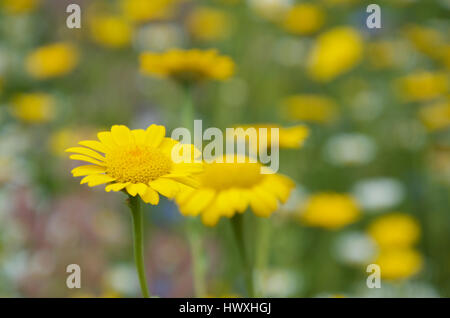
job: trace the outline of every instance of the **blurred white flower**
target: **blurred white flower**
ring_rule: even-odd
[[[115,266],[106,272],[104,278],[104,283],[106,287],[119,293],[123,295],[135,295],[139,288],[139,283],[134,266],[130,264],[120,264]]]
[[[332,136],[327,142],[324,149],[324,155],[327,160],[336,165],[360,165],[368,163],[374,159],[376,152],[376,146],[372,138],[362,134],[354,133],[344,133],[338,135]]]
[[[181,47],[183,40],[183,35],[181,29],[175,25],[168,23],[163,24],[152,24],[143,27],[138,30],[135,40],[134,44],[139,51],[149,50],[152,51],[162,51],[176,47]]]
[[[274,49],[273,53],[275,61],[284,66],[289,67],[304,65],[306,60],[306,56],[307,50],[305,41],[294,37],[283,37],[275,43]]]
[[[253,10],[259,15],[267,19],[274,20],[279,19],[282,14],[287,11],[288,8],[293,5],[294,0],[247,0],[249,7]]]
[[[433,298],[440,297],[438,292],[432,285],[422,282],[406,282],[402,284],[393,284],[382,281],[381,288],[377,288],[369,289],[366,285],[364,280],[361,285],[360,290],[355,293],[361,297],[376,298]]]
[[[334,249],[336,258],[343,263],[351,265],[364,265],[369,263],[374,256],[376,252],[376,248],[375,244],[368,236],[363,233],[359,232],[348,232],[339,236],[335,242],[335,247]]]
[[[353,189],[353,193],[354,195],[365,210],[370,211],[377,211],[394,207],[404,199],[405,191],[403,184],[396,179],[388,178],[374,178],[372,179],[363,180],[356,183]]]
[[[298,283],[302,281],[297,273],[289,270],[281,269],[270,269],[272,270],[256,271],[255,276],[256,289],[260,291],[264,297],[287,297],[291,296],[298,291],[300,287]]]

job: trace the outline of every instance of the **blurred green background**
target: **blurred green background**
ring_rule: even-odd
[[[285,128],[302,123],[311,131],[302,149],[281,149],[279,170],[298,184],[288,203],[268,219],[254,219],[253,243],[256,263],[255,278],[258,294],[269,297],[450,297],[450,129],[449,72],[450,63],[449,0],[402,0],[380,1],[382,29],[368,29],[366,23],[368,1],[334,0],[308,1],[280,0],[150,0],[86,1],[34,0],[0,0],[0,297],[130,297],[140,295],[132,255],[130,219],[121,195],[81,186],[70,174],[71,164],[63,150],[116,123],[142,129],[153,123],[164,124],[169,130],[179,126],[183,92],[172,81],[144,76],[139,72],[139,53],[146,51],[163,52],[172,48],[214,48],[236,61],[235,75],[225,82],[207,82],[194,88],[196,118],[203,119],[203,127],[232,127],[243,124],[275,124]],[[156,208],[146,207],[146,268],[152,293],[162,297],[189,297],[194,295],[190,251],[186,238],[186,222],[173,203],[165,200]],[[243,277],[228,221],[224,219],[214,228],[201,228],[208,297],[245,296]],[[67,264],[78,263],[82,270],[82,289],[72,290],[65,287]],[[382,289],[368,289],[366,267],[370,262],[382,265]],[[81,5],[82,28],[68,29],[66,7],[72,2]],[[339,200],[331,200],[327,193],[339,193]]]

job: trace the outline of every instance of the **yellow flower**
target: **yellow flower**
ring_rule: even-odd
[[[118,16],[108,15],[101,15],[99,16],[93,16],[90,21],[91,35],[94,41],[104,46],[114,48],[120,48],[126,46],[130,43],[132,35],[132,26],[123,18]]]
[[[360,216],[359,206],[354,198],[347,194],[327,193],[321,193],[312,195],[301,209],[302,211],[300,218],[306,225],[325,228],[328,229],[338,229],[347,225],[355,222]]]
[[[248,128],[254,128],[256,132],[257,138],[255,142],[255,146],[259,147],[261,138],[265,138],[267,147],[274,146],[276,145],[272,145],[271,128],[279,128],[279,135],[278,146],[281,148],[300,148],[303,144],[309,134],[309,129],[303,125],[299,125],[291,127],[282,127],[277,125],[271,124],[258,124],[256,125],[245,125],[235,127],[243,129],[241,137],[244,137]],[[265,132],[259,130],[262,128],[267,128],[267,136],[260,135]],[[240,136],[238,133],[238,137]]]
[[[311,34],[319,30],[323,26],[325,19],[325,14],[321,7],[317,5],[310,3],[303,3],[294,6],[287,12],[282,23],[285,30],[292,33],[302,35],[306,35]]]
[[[433,99],[447,93],[449,85],[448,75],[443,72],[433,72],[421,71],[403,77],[397,80],[396,84],[400,95],[406,101],[424,101]]]
[[[398,249],[390,249],[381,251],[374,263],[380,266],[381,274],[382,279],[390,280],[394,280],[405,279],[410,277],[418,273],[422,268],[423,264],[423,260],[421,254],[414,250],[409,248],[402,248]]]
[[[333,6],[342,5],[350,5],[355,3],[359,0],[325,0],[323,1],[329,5]]]
[[[381,248],[400,248],[409,247],[415,243],[416,243],[420,236],[420,228],[416,220],[409,215],[402,213],[392,213],[378,218],[369,226],[368,231],[369,234],[378,245]]]
[[[419,117],[427,128],[428,130],[433,131],[444,129],[450,127],[450,100],[448,97],[447,99],[440,101],[434,103],[430,105],[422,107],[419,111]]]
[[[286,119],[293,120],[308,121],[322,123],[329,123],[334,121],[337,117],[337,108],[335,102],[331,99],[325,96],[309,94],[302,94],[298,95],[294,95],[286,98],[282,101],[283,109],[284,110]]]
[[[182,192],[175,198],[182,214],[188,216],[196,216],[200,214],[204,225],[215,226],[221,217],[233,217],[236,212],[243,213],[250,206],[254,214],[261,217],[268,217],[278,208],[279,202],[286,202],[295,184],[288,178],[279,174],[262,174],[260,169],[265,169],[260,163],[251,163],[247,157],[239,157],[242,163],[238,162],[238,156],[224,156],[223,162],[204,163],[204,172],[199,175],[198,179],[200,184],[198,189],[192,189]]]
[[[190,14],[187,19],[187,27],[189,31],[193,37],[199,40],[205,41],[218,40],[226,38],[229,34],[230,28],[230,18],[224,11],[205,7],[199,7],[194,10]]]
[[[62,157],[66,155],[65,150],[82,139],[92,138],[95,134],[92,129],[83,127],[72,128],[68,127],[64,127],[64,128],[54,131],[51,135],[48,142],[48,147],[52,154]]]
[[[144,22],[152,20],[163,19],[168,18],[172,15],[175,8],[175,4],[180,0],[122,0],[121,4],[124,16],[134,22]]]
[[[369,43],[367,51],[368,57],[369,62],[373,68],[378,69],[385,69],[393,67],[396,63],[395,56],[396,47],[394,42],[390,41],[374,41],[376,42]]]
[[[144,202],[156,205],[159,201],[159,193],[171,199],[186,187],[195,186],[196,182],[191,176],[201,171],[202,167],[201,163],[175,162],[172,157],[172,149],[180,143],[172,139],[165,137],[165,126],[151,125],[145,130],[141,129],[131,130],[123,125],[113,125],[110,131],[98,132],[99,141],[91,140],[78,142],[82,147],[72,147],[65,151],[75,153],[69,157],[74,160],[84,161],[92,164],[78,167],[72,170],[73,177],[86,176],[81,180],[81,184],[87,183],[91,187],[106,184],[105,192],[126,190],[131,196],[140,195]]]
[[[78,63],[78,51],[73,45],[66,43],[55,43],[49,45],[43,46],[37,49],[27,56],[25,65],[26,69],[30,75],[38,79],[45,79],[64,75],[72,71]]]
[[[363,54],[363,43],[360,35],[354,28],[342,26],[334,28],[322,34],[318,37],[317,41],[308,58],[308,72],[313,79],[324,82],[332,80],[338,76],[350,70],[360,62]]]
[[[405,33],[408,39],[413,43],[417,50],[431,57],[435,58],[439,58],[443,48],[446,44],[444,37],[438,30],[418,25],[408,25],[405,30]]]
[[[179,81],[201,81],[209,79],[220,80],[225,80],[232,76],[234,72],[234,62],[229,56],[220,56],[216,50],[203,50],[195,49],[187,50],[173,49],[163,53],[142,53],[140,57],[141,71],[145,74],[163,77],[169,77]]]
[[[0,0],[0,8],[4,9],[6,13],[11,14],[18,14],[27,13],[33,11],[39,4],[40,0]]]
[[[11,102],[12,110],[12,114],[17,118],[27,123],[45,123],[49,121],[54,118],[55,112],[54,106],[55,102],[52,96],[48,94],[44,93],[24,93],[16,95]]]

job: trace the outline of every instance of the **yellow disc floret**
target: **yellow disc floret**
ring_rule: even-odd
[[[172,165],[169,157],[157,150],[146,146],[128,146],[112,151],[106,155],[106,173],[115,178],[118,182],[147,183],[169,173]]]

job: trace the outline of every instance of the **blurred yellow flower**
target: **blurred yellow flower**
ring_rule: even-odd
[[[272,124],[258,124],[256,125],[244,125],[236,126],[236,128],[242,128],[243,132],[242,136],[245,136],[245,131],[249,128],[254,128],[256,132],[257,136],[256,146],[259,147],[261,138],[265,138],[267,141],[267,147],[276,146],[272,144],[271,128],[278,128],[279,132],[279,137],[278,144],[279,148],[300,148],[304,143],[309,134],[309,130],[305,125],[300,125],[289,127],[282,127],[278,125]],[[267,134],[266,136],[261,135],[260,128],[266,128]],[[239,133],[237,136],[240,137]]]
[[[132,36],[133,31],[132,27],[123,17],[110,15],[97,15],[92,17],[90,23],[90,27],[91,35],[94,41],[101,45],[108,47],[115,48],[120,48],[126,46],[130,43]]]
[[[449,83],[448,75],[443,72],[435,72],[421,71],[402,77],[396,81],[396,87],[401,97],[406,101],[423,101],[430,100],[448,93]]]
[[[229,35],[230,31],[230,18],[227,13],[222,10],[215,9],[206,7],[200,7],[195,9],[191,12],[187,18],[186,24],[189,31],[192,36],[196,39],[203,41],[207,41],[224,39]]]
[[[393,213],[379,217],[369,225],[368,231],[369,237],[370,235],[380,248],[400,248],[409,247],[418,241],[420,234],[420,228],[416,219],[409,215],[404,213]]]
[[[305,224],[309,226],[326,228],[327,229],[339,229],[358,220],[360,216],[360,212],[358,204],[354,198],[347,194],[329,193],[320,193],[310,196],[302,208],[301,209],[300,220]]]
[[[171,199],[186,187],[195,186],[196,182],[191,175],[202,171],[202,163],[175,163],[172,158],[172,150],[178,142],[170,138],[164,137],[166,132],[164,126],[152,125],[145,130],[141,129],[131,130],[123,125],[113,125],[111,130],[98,133],[97,138],[101,141],[91,140],[78,142],[82,147],[73,147],[66,150],[66,152],[75,153],[69,157],[74,160],[87,162],[92,164],[78,167],[72,170],[73,177],[84,176],[80,183],[86,183],[91,187],[107,183],[106,192],[123,190],[132,196],[139,194],[143,201],[155,205],[159,203],[159,193]]]
[[[309,94],[300,94],[287,97],[282,102],[283,109],[285,118],[289,120],[300,121],[308,121],[322,123],[329,123],[334,121],[337,117],[337,108],[334,100],[325,96]]]
[[[65,150],[82,139],[86,139],[90,138],[95,135],[92,129],[88,128],[80,127],[74,128],[68,127],[64,127],[64,128],[54,131],[51,135],[49,139],[48,146],[52,154],[59,156],[65,156],[66,154]]]
[[[399,249],[390,249],[381,251],[374,263],[380,266],[381,272],[381,278],[388,280],[399,280],[408,278],[418,273],[422,269],[423,263],[423,259],[420,253],[412,249],[408,248],[401,248]]]
[[[209,50],[203,50],[195,49],[187,50],[173,49],[163,53],[156,53],[146,52],[141,54],[140,59],[140,69],[144,74],[171,78],[181,82],[200,81],[211,79],[214,80],[225,80],[233,75],[235,65],[231,57],[219,55],[217,51],[213,49]]]
[[[406,36],[414,45],[419,51],[431,57],[435,58],[439,58],[442,53],[442,48],[446,45],[446,41],[442,33],[435,29],[418,25],[408,25],[405,29]]]
[[[362,38],[356,30],[350,27],[343,26],[341,27],[336,27],[323,33],[318,37],[317,42],[310,53],[308,59],[308,74],[315,80],[323,82],[329,81],[346,72],[353,68],[361,61],[363,53],[363,43]]]
[[[353,4],[360,1],[356,0],[323,0],[326,4],[333,5],[348,5]]]
[[[208,226],[215,226],[221,217],[233,217],[236,212],[243,213],[250,206],[254,214],[260,217],[268,217],[278,208],[279,202],[285,203],[295,185],[289,178],[279,174],[262,174],[260,170],[266,168],[258,163],[250,163],[248,158],[241,158],[246,160],[239,164],[237,157],[228,156],[224,156],[223,162],[204,163],[204,172],[198,176],[200,185],[198,189],[189,189],[180,193],[175,199],[182,214],[188,216],[196,216],[200,214],[203,223]]]
[[[300,35],[306,35],[311,34],[319,30],[323,25],[325,21],[325,13],[320,6],[315,4],[309,3],[302,3],[294,6],[289,9],[284,18],[282,22],[283,28],[289,32]]]
[[[32,11],[37,8],[40,2],[40,0],[0,0],[0,8],[4,9],[7,14],[18,14],[27,13]]]
[[[137,22],[146,22],[151,20],[155,20],[168,18],[172,15],[175,8],[176,3],[181,0],[150,0],[152,1],[144,0],[122,0],[121,5],[123,12],[124,16],[132,21]]]
[[[445,100],[435,102],[435,103],[420,108],[419,113],[419,117],[424,124],[428,130],[432,131],[450,128],[450,99],[446,98]]]
[[[368,44],[367,47],[368,60],[372,67],[376,69],[387,69],[395,66],[396,61],[395,58],[395,52],[396,48],[394,43],[391,41],[376,41]]]
[[[55,102],[54,98],[50,95],[45,93],[38,93],[25,93],[19,94],[13,97],[11,101],[12,110],[12,114],[17,118],[22,121],[28,123],[44,123],[48,122],[54,118],[55,112]]]
[[[279,22],[283,19],[284,15],[289,9],[291,5],[291,0],[247,0],[249,7],[258,15],[270,21]]]
[[[30,53],[26,58],[25,65],[26,69],[31,76],[38,79],[45,79],[64,75],[72,71],[78,63],[78,50],[73,45],[66,43],[54,43],[39,48]]]

